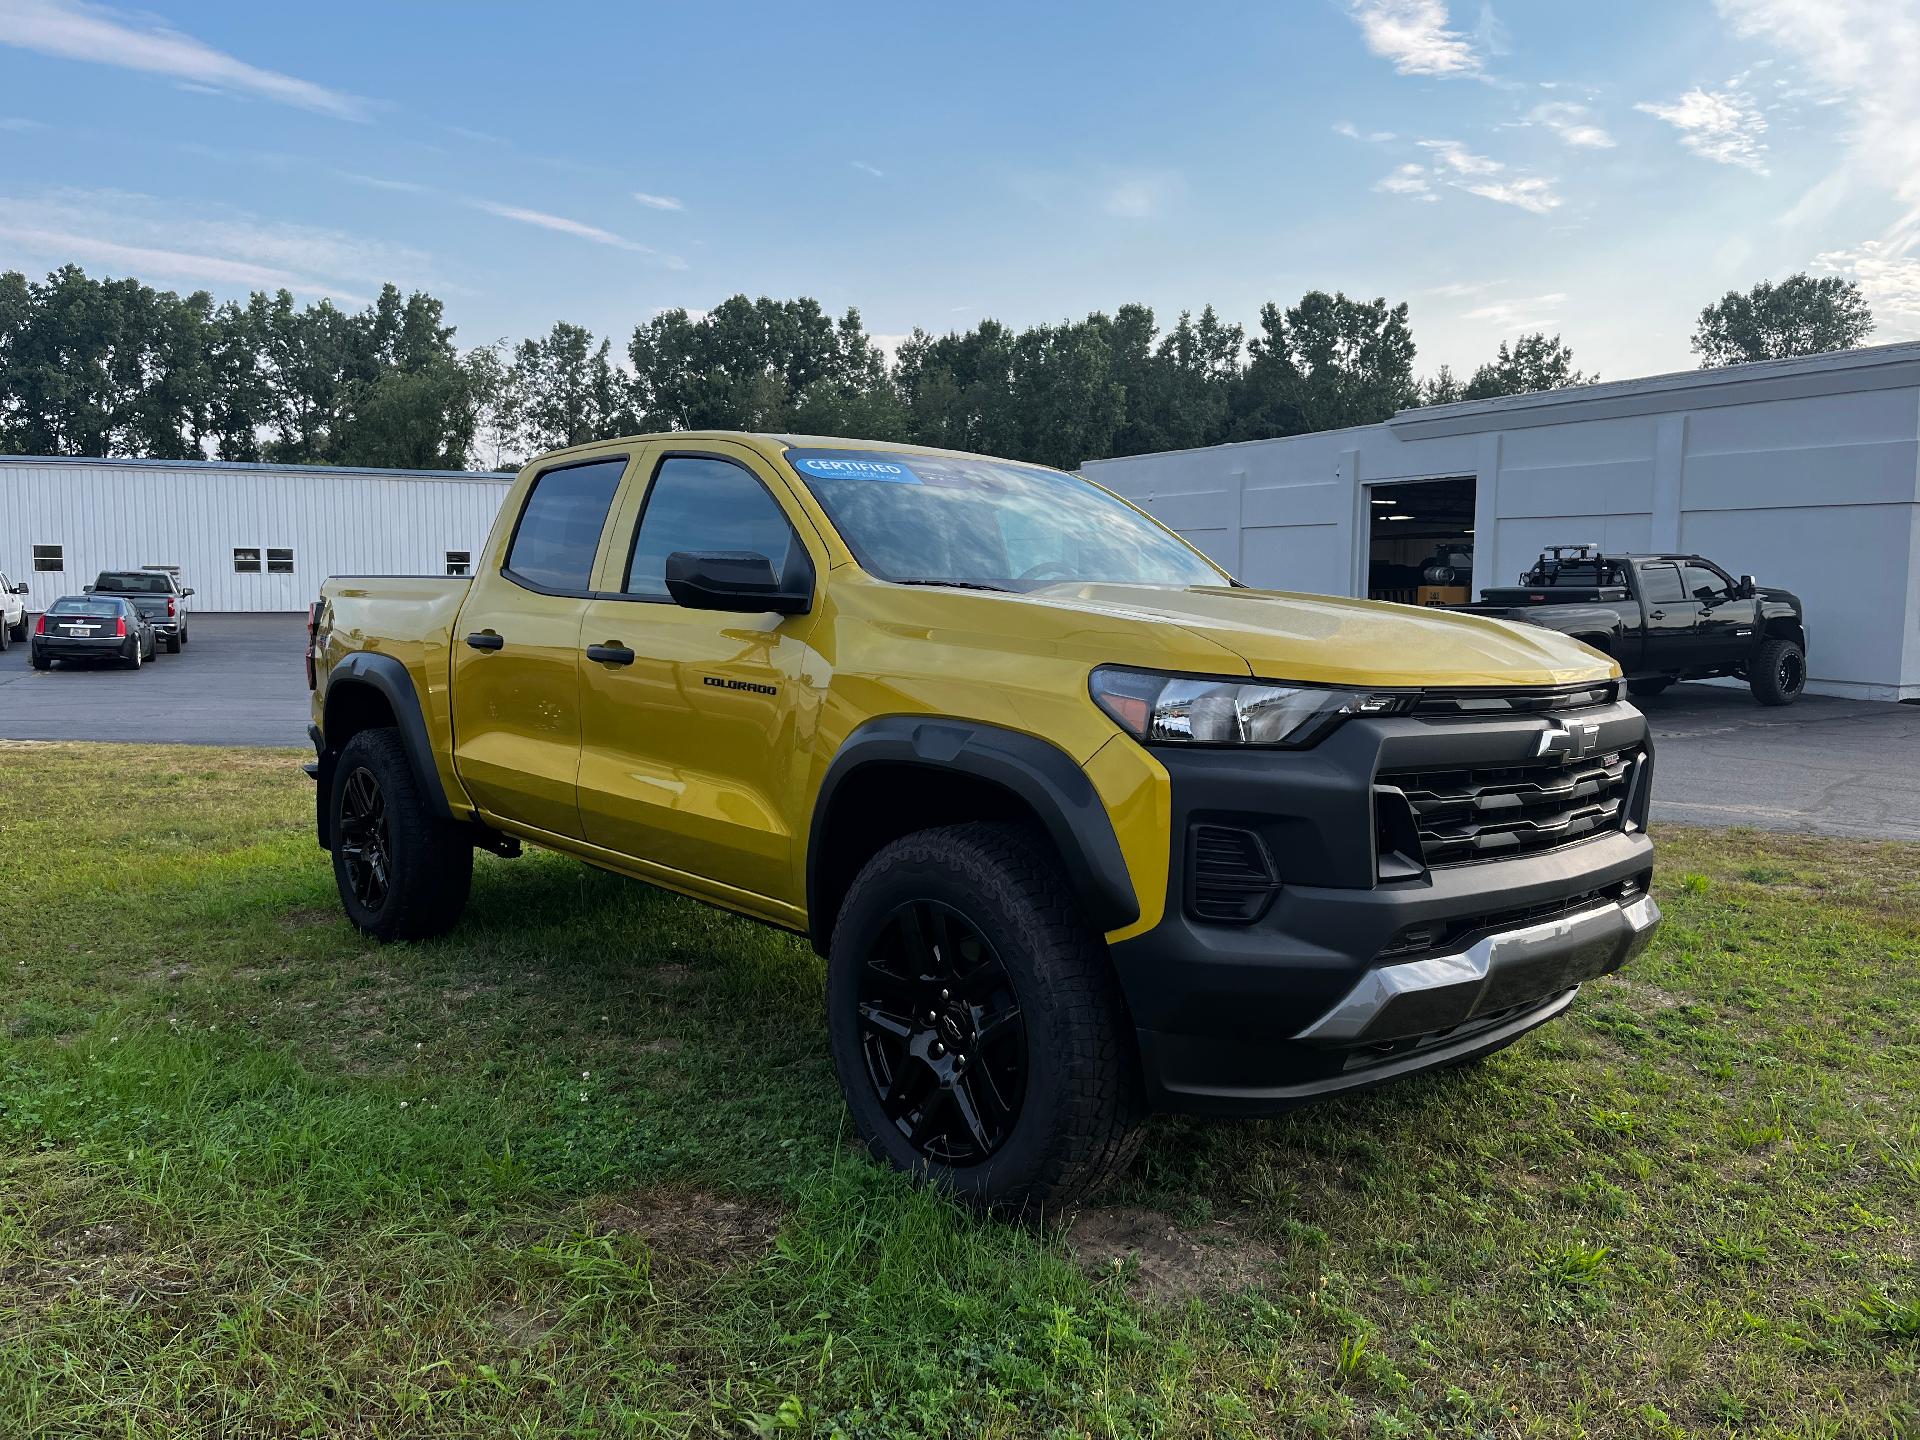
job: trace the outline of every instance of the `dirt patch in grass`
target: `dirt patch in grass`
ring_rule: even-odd
[[[775,1204],[741,1197],[727,1197],[700,1190],[687,1191],[662,1188],[601,1199],[588,1207],[593,1224],[601,1232],[641,1237],[653,1251],[657,1265],[666,1270],[689,1266],[725,1269],[748,1263],[768,1252],[784,1218],[784,1211]]]
[[[1184,1228],[1163,1212],[1133,1207],[1086,1209],[1074,1216],[1065,1238],[1080,1265],[1094,1273],[1123,1269],[1131,1291],[1138,1297],[1162,1303],[1177,1303],[1200,1295],[1240,1289],[1259,1280],[1276,1257],[1274,1250],[1241,1234],[1228,1222],[1218,1220],[1198,1229]]]

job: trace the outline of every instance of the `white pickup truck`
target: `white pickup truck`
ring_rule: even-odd
[[[6,650],[12,641],[28,639],[28,622],[25,598],[29,591],[28,584],[21,582],[16,584],[5,572],[0,572],[0,651]]]

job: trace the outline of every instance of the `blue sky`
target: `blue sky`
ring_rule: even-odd
[[[876,335],[964,327],[987,315],[1018,325],[1144,300],[1166,321],[1208,302],[1251,328],[1260,304],[1320,288],[1410,301],[1421,370],[1470,368],[1523,328],[1561,331],[1582,367],[1615,378],[1688,366],[1693,316],[1722,291],[1804,268],[1860,278],[1881,321],[1875,340],[1920,338],[1920,0],[1288,0],[1258,4],[919,5],[260,3],[157,1],[139,11],[59,0],[0,0],[0,266],[38,274],[60,262],[226,296],[265,286],[362,303],[386,279],[441,295],[465,345],[525,335],[565,318],[617,339],[660,307],[706,308],[729,293],[817,296],[831,311],[856,304]]]

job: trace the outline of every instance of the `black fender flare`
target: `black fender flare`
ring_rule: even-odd
[[[335,698],[353,687],[364,686],[380,694],[393,714],[409,762],[438,819],[451,820],[453,816],[439,776],[419,696],[405,664],[391,655],[355,650],[328,671],[321,725],[309,730],[316,748],[316,827],[320,845],[330,849],[329,806],[333,773],[343,742],[338,741],[326,719],[334,714]]]
[[[1123,927],[1140,918],[1139,900],[1108,813],[1086,772],[1057,746],[1036,737],[989,724],[914,716],[889,716],[868,720],[853,732],[835,754],[817,796],[810,824],[806,882],[810,933],[817,950],[824,955],[835,916],[823,913],[821,872],[824,838],[837,790],[852,776],[872,764],[890,763],[957,772],[995,784],[1025,803],[1041,821],[1090,920],[1103,932]]]

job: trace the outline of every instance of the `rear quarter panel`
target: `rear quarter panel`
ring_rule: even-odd
[[[454,815],[464,818],[472,808],[452,764],[451,643],[458,615],[468,593],[469,581],[458,577],[332,577],[322,587],[316,646],[317,686],[313,702],[315,723],[322,723],[328,674],[348,653],[365,652],[389,655],[405,666],[419,697],[441,785]]]

